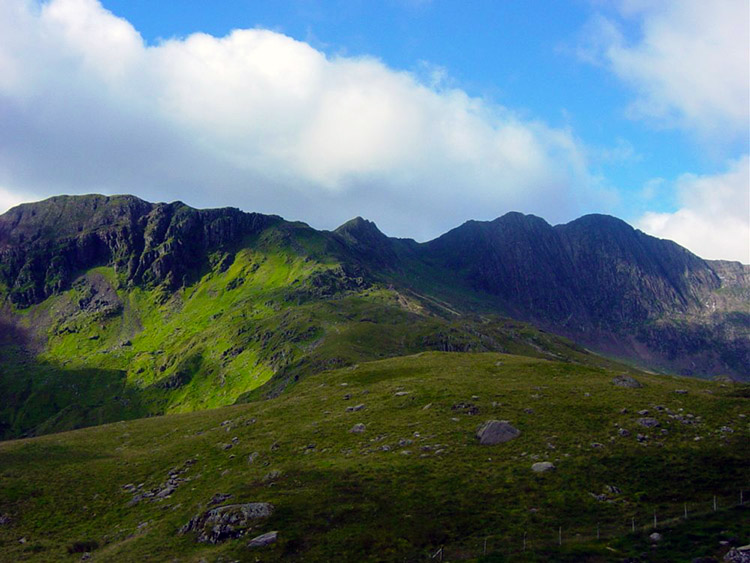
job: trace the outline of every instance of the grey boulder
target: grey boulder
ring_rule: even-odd
[[[640,388],[644,386],[641,383],[631,376],[623,374],[614,377],[612,381],[613,384],[620,387],[631,388]]]
[[[539,473],[553,471],[557,468],[550,462],[537,462],[532,465],[532,471]]]
[[[272,531],[267,533],[260,535],[254,538],[248,542],[247,547],[261,547],[269,545],[275,543],[277,539],[278,535],[278,531]]]
[[[479,440],[481,445],[493,445],[506,442],[516,438],[522,433],[506,421],[490,420],[484,423],[476,432],[476,436]]]

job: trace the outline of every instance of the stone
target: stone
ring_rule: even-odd
[[[642,426],[650,428],[651,427],[656,427],[660,425],[660,423],[655,418],[649,417],[638,418],[637,422]]]
[[[268,482],[273,481],[281,477],[282,473],[280,470],[272,470],[263,477],[263,482]]]
[[[661,534],[657,532],[653,532],[653,533],[649,535],[649,539],[653,542],[659,542],[664,538]]]
[[[479,413],[479,408],[471,403],[466,403],[460,402],[452,406],[452,410],[455,411],[460,412],[464,414],[471,415],[475,415]]]
[[[724,557],[724,561],[727,561],[733,563],[750,563],[750,545],[746,545],[744,546],[730,549]]]
[[[550,462],[537,462],[532,465],[531,469],[535,472],[539,473],[553,471],[557,468]]]
[[[273,504],[262,502],[234,504],[213,508],[195,516],[179,530],[180,535],[195,532],[197,542],[217,544],[227,540],[242,536],[246,531],[256,520],[268,517],[274,512]]]
[[[250,464],[254,463],[255,461],[259,456],[259,451],[258,453],[257,451],[250,454],[249,455],[247,459],[247,463]]]
[[[277,540],[278,535],[278,531],[272,531],[261,535],[257,536],[248,542],[247,547],[251,548],[256,547],[263,547],[275,543]]]
[[[476,432],[476,436],[479,440],[481,445],[493,445],[506,442],[516,438],[522,433],[506,421],[490,420],[484,423]]]
[[[233,496],[228,493],[216,493],[211,499],[208,504],[209,506],[221,504]]]
[[[687,394],[688,392],[687,390],[683,389],[678,389],[674,391],[677,394]]]
[[[394,392],[394,396],[401,397],[399,396],[404,396],[410,394],[410,392],[404,391],[399,391],[395,393]]]
[[[363,410],[365,408],[365,404],[358,404],[358,405],[346,408],[346,412],[355,412]]]
[[[10,516],[6,514],[2,514],[1,516],[0,514],[0,526],[9,526],[12,524],[12,520]]]
[[[617,386],[627,388],[640,388],[644,386],[641,383],[631,376],[624,374],[613,377],[612,383]]]
[[[365,432],[366,428],[365,424],[361,423],[356,423],[348,432],[353,433],[357,434]]]
[[[619,428],[621,429],[618,429],[618,434],[622,437],[629,437],[631,433],[627,429],[623,428]]]

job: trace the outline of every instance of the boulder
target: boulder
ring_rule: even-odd
[[[359,404],[357,405],[352,407],[348,407],[346,408],[346,412],[355,412],[363,410],[366,406],[363,404]]]
[[[355,433],[357,434],[365,432],[366,428],[365,424],[363,423],[357,423],[348,431],[351,433]]]
[[[623,374],[613,377],[612,383],[617,386],[628,388],[640,388],[644,386],[641,383],[631,376]]]
[[[257,502],[256,503],[234,504],[217,507],[206,511],[195,516],[180,529],[179,533],[184,534],[195,531],[197,542],[216,544],[224,541],[242,536],[255,521],[269,516],[274,512],[274,507],[271,503]]]
[[[267,533],[260,535],[254,538],[248,542],[247,547],[251,548],[254,547],[261,547],[269,545],[275,543],[277,539],[278,535],[278,531],[272,531]]]
[[[659,426],[659,422],[655,418],[649,417],[642,417],[644,418],[639,418],[637,422],[642,426],[647,427],[655,427]]]
[[[653,542],[660,542],[663,538],[661,534],[657,532],[653,532],[653,533],[649,535],[649,539]]]
[[[553,471],[557,468],[550,462],[537,462],[532,465],[532,471],[540,473],[545,472]]]
[[[477,431],[476,436],[479,440],[481,445],[493,445],[509,441],[520,436],[521,432],[506,421],[490,420],[484,423]]]
[[[724,561],[735,563],[750,563],[750,545],[746,545],[744,546],[730,549],[724,557]]]

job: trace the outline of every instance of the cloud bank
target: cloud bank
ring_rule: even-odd
[[[693,134],[701,150],[715,155],[735,151],[735,155],[726,162],[725,171],[712,175],[684,174],[671,184],[680,206],[674,213],[647,213],[635,221],[639,227],[653,235],[672,239],[703,257],[732,259],[750,263],[750,172],[748,168],[748,136],[750,128],[750,4],[745,0],[668,0],[657,2],[641,0],[623,0],[617,5],[619,18],[598,17],[589,28],[589,43],[583,51],[584,56],[606,67],[634,91],[636,97],[628,109],[632,117],[651,121],[665,127],[682,129]],[[638,39],[629,42],[622,31],[625,21],[634,21],[638,29]]]
[[[470,218],[489,219],[513,209],[540,214],[552,221],[567,220],[583,212],[602,208],[607,195],[589,171],[583,146],[569,130],[557,129],[439,83],[422,83],[414,74],[393,70],[374,58],[330,57],[301,41],[264,29],[235,30],[222,39],[198,33],[148,47],[130,23],[113,15],[94,0],[56,0],[43,4],[28,0],[0,0],[0,185],[15,193],[133,193],[151,199],[181,199],[195,206],[232,205],[309,221],[317,227],[331,228],[356,215],[369,216],[391,235],[430,238]]]
[[[637,226],[649,234],[677,241],[702,257],[712,259],[724,259],[731,257],[746,264],[750,264],[750,193],[747,188],[750,175],[750,159],[746,156],[732,164],[725,173],[711,176],[682,175],[677,181],[675,187],[681,207],[675,213],[646,213],[638,222]]]
[[[689,130],[714,143],[720,136],[746,139],[750,108],[750,35],[748,31],[750,4],[745,0],[665,0],[656,2],[643,0],[621,0],[618,4],[620,19],[598,17],[590,28],[589,44],[583,55],[603,65],[634,90],[636,97],[629,109],[633,117],[651,119],[662,125]],[[623,23],[634,20],[638,29],[637,39],[629,41],[623,31]]]

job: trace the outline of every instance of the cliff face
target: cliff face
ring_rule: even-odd
[[[496,296],[511,309],[527,318],[579,330],[607,327],[634,326],[667,313],[685,312],[700,305],[701,296],[719,288],[722,281],[708,263],[672,242],[650,237],[615,218],[597,215],[587,216],[565,225],[553,227],[537,217],[512,213],[488,223],[470,222],[425,245],[423,251],[424,259],[461,273],[472,286]]]
[[[10,300],[19,307],[28,307],[68,287],[73,278],[82,271],[95,266],[109,264],[129,283],[152,287],[160,285],[171,291],[186,282],[190,275],[206,261],[208,252],[238,243],[243,237],[254,234],[281,219],[232,209],[195,210],[181,203],[152,204],[131,196],[95,196],[57,197],[38,203],[21,205],[0,216],[0,281],[8,288]]]
[[[589,215],[567,224],[553,227],[537,217],[511,213],[490,222],[469,222],[422,247],[422,259],[456,272],[471,287],[491,294],[511,314],[570,337],[605,353],[636,360],[647,366],[688,374],[725,373],[746,374],[750,360],[750,267],[738,263],[703,260],[673,242],[648,236],[615,218],[601,215]]]

